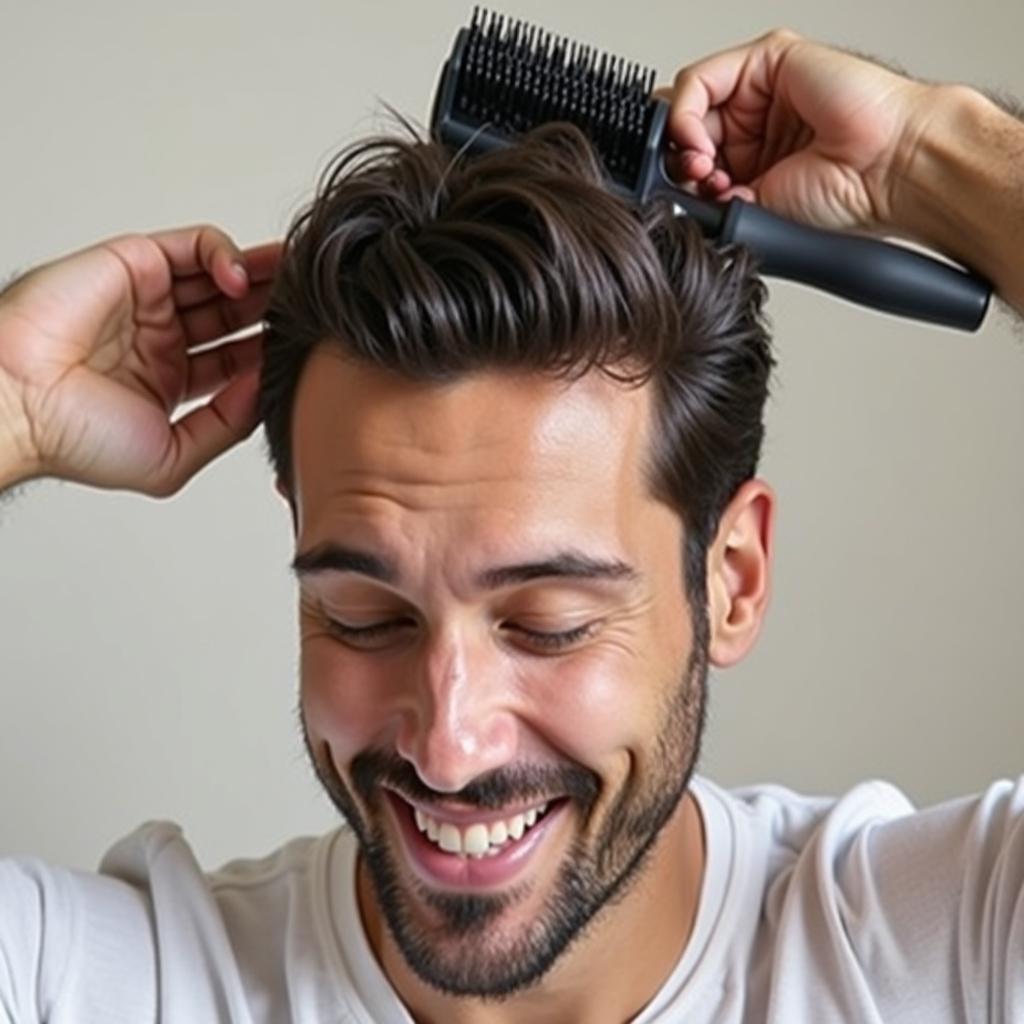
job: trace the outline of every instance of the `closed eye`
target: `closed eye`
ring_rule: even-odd
[[[394,638],[395,634],[415,624],[411,618],[404,617],[358,626],[351,625],[330,617],[326,620],[329,631],[338,638],[352,646],[365,648],[377,646]]]
[[[361,649],[379,649],[399,638],[404,631],[417,625],[411,617],[402,617],[358,626],[348,624],[333,618],[326,619],[329,631],[346,644]],[[514,634],[521,645],[546,653],[556,653],[567,649],[589,637],[598,626],[598,622],[588,622],[568,630],[558,631],[543,631],[529,628],[510,622],[502,623],[503,630]]]
[[[593,633],[598,623],[594,622],[589,622],[568,630],[560,631],[540,631],[509,623],[505,623],[505,628],[516,633],[526,645],[540,649],[546,652],[557,652],[568,648],[585,639]]]

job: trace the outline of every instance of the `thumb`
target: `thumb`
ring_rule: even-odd
[[[177,492],[205,466],[250,435],[259,423],[257,405],[260,371],[258,366],[241,375],[215,395],[209,402],[185,416],[172,427],[170,448],[165,468],[157,487],[152,492],[157,496],[168,496]]]

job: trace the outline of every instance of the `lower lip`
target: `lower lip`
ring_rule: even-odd
[[[519,841],[509,840],[496,855],[477,858],[444,852],[419,831],[414,821],[412,809],[405,801],[388,792],[387,799],[398,825],[410,864],[419,877],[429,885],[458,890],[485,890],[507,885],[523,872],[545,841],[553,832],[569,803],[564,800],[556,804]]]

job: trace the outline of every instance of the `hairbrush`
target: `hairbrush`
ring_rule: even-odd
[[[592,143],[606,171],[608,187],[626,199],[640,204],[660,195],[670,197],[677,214],[693,218],[705,236],[719,244],[740,243],[753,251],[762,274],[798,282],[884,312],[966,330],[979,328],[991,297],[991,284],[962,268],[886,241],[801,225],[737,198],[722,204],[693,195],[670,180],[664,165],[665,135],[669,103],[652,95],[656,72],[516,19],[477,8],[468,27],[460,29],[440,77],[429,125],[433,139],[473,156],[510,145],[518,136],[543,123],[566,120],[580,128]]]

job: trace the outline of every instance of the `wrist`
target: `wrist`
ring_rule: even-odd
[[[16,396],[14,390],[0,376],[0,491],[39,475],[38,460],[35,455],[31,427],[23,404]]]
[[[982,272],[991,257],[991,245],[986,236],[994,227],[1005,231],[1005,172],[1001,169],[994,141],[1008,126],[1004,122],[1013,120],[979,92],[964,85],[922,85],[918,95],[917,112],[909,121],[894,162],[890,195],[891,231],[955,258]]]

